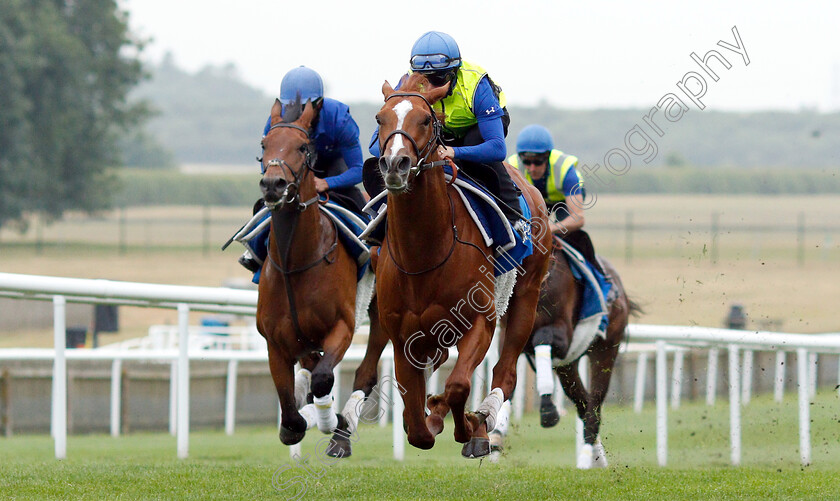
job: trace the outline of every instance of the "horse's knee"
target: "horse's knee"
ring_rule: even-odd
[[[470,390],[470,382],[466,380],[464,381],[452,381],[447,383],[446,388],[446,398],[447,402],[450,407],[456,407],[463,406],[466,402],[468,398]]]
[[[316,371],[312,376],[311,387],[311,392],[315,398],[322,397],[330,393],[331,390],[334,383],[334,376],[332,372],[333,371],[323,372]]]

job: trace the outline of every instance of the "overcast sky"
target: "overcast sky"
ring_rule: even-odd
[[[840,1],[790,1],[781,0],[680,2],[668,0],[626,2],[602,0],[588,2],[471,0],[382,1],[314,0],[287,1],[273,0],[205,1],[193,0],[117,0],[129,12],[131,30],[140,37],[152,39],[144,56],[154,62],[170,51],[178,65],[192,71],[207,65],[235,64],[244,81],[275,95],[284,72],[303,63],[323,75],[329,96],[346,102],[379,101],[382,82],[387,79],[394,83],[407,68],[411,45],[420,34],[431,29],[449,32],[459,43],[463,58],[483,66],[504,89],[510,103],[532,105],[544,101],[563,107],[651,107],[666,93],[679,91],[676,84],[690,72],[699,72],[708,86],[701,102],[711,110],[736,110],[817,108],[821,110],[840,109]],[[716,82],[690,58],[692,51],[702,58],[711,50],[716,50],[732,65],[728,70],[715,60],[709,64],[720,79]],[[732,26],[736,26],[750,64],[740,54],[718,45],[719,40],[736,46]],[[688,82],[688,88],[699,93],[699,82]]]

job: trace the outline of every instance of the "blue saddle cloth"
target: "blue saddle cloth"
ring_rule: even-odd
[[[533,244],[530,231],[530,223],[525,226],[525,235],[520,235],[514,231],[494,199],[484,187],[469,180],[456,178],[454,186],[483,237],[486,245],[494,249],[493,260],[495,277],[505,273],[519,266],[525,258],[533,254]],[[382,242],[386,233],[386,209],[387,191],[383,191],[368,203],[364,210],[374,217],[362,237],[371,241]],[[526,221],[530,221],[531,211],[523,195],[519,195],[520,210]],[[447,179],[451,179],[451,169],[448,165],[444,167]]]
[[[598,315],[602,316],[599,333],[605,333],[608,321],[610,295],[614,284],[610,281],[579,253],[564,241],[563,245],[566,257],[573,275],[575,279],[583,283],[583,291],[579,321]]]
[[[365,214],[359,214],[332,202],[327,202],[319,205],[319,209],[335,222],[339,240],[349,253],[357,262],[357,281],[361,280],[370,263],[370,247],[359,238],[371,219]],[[269,232],[267,228],[263,234],[258,235],[255,239],[262,239],[262,243],[267,250],[269,243]],[[261,268],[253,275],[252,282],[258,284],[261,273]],[[325,200],[323,194],[320,199]]]

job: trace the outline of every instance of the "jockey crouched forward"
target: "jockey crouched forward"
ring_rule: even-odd
[[[440,156],[452,159],[466,176],[480,183],[500,199],[499,206],[514,229],[521,234],[525,224],[520,212],[518,197],[519,192],[503,164],[506,154],[505,140],[510,118],[505,106],[505,95],[482,68],[461,59],[459,47],[452,37],[442,32],[430,31],[421,36],[415,43],[411,51],[410,70],[424,75],[434,87],[449,86],[449,93],[432,107],[436,112],[445,116],[442,126],[442,144],[438,150]],[[380,156],[377,128],[373,135],[369,150],[374,157]],[[368,191],[375,195],[368,186]]]
[[[362,152],[359,140],[359,128],[350,113],[348,106],[336,100],[324,97],[323,84],[321,77],[316,71],[303,66],[288,71],[281,81],[280,100],[284,107],[299,97],[303,103],[310,99],[319,112],[310,129],[310,140],[315,145],[317,158],[313,168],[316,188],[319,193],[327,193],[331,201],[361,215],[365,201],[362,194],[356,185],[362,181]],[[266,243],[269,230],[267,226],[264,231],[246,244],[250,251],[246,251],[239,259],[239,263],[255,274],[260,270],[267,255]],[[254,214],[263,207],[263,202],[261,198],[254,206]],[[263,131],[263,136],[267,135],[270,125],[270,116]],[[261,171],[265,173],[265,166],[261,164]]]
[[[508,163],[520,170],[529,182],[539,190],[543,197],[550,214],[549,221],[550,230],[581,253],[585,259],[603,275],[605,275],[595,255],[594,247],[588,234],[582,229],[584,225],[584,207],[585,191],[583,187],[583,179],[576,170],[577,158],[554,148],[552,136],[546,128],[536,124],[525,127],[517,137],[517,153],[507,159]],[[542,427],[551,427],[559,421],[559,414],[552,400],[554,385],[551,354],[551,339],[533,339],[535,353],[536,383],[538,392],[541,396],[540,414]]]

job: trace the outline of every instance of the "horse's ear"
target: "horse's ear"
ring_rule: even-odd
[[[430,103],[434,103],[444,98],[447,94],[449,90],[451,83],[448,83],[444,85],[439,87],[433,87],[426,93],[426,97]]]
[[[282,116],[282,103],[278,100],[280,99],[275,99],[275,101],[271,109],[270,115],[272,118]]]
[[[311,100],[307,100],[302,113],[297,122],[307,130],[310,128],[312,122],[316,115],[317,111]]]
[[[387,101],[388,98],[395,92],[387,80],[383,84],[382,88],[382,92],[385,100]]]

